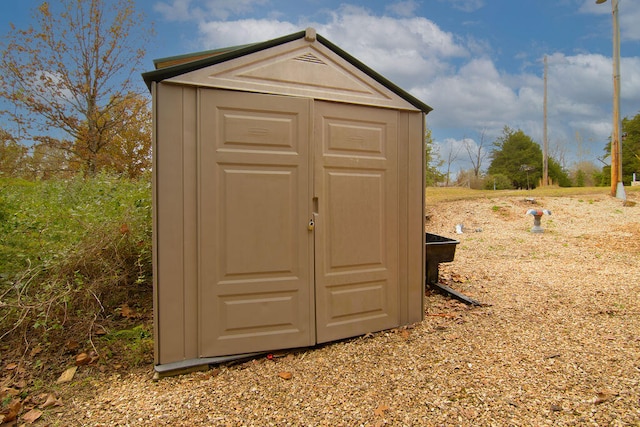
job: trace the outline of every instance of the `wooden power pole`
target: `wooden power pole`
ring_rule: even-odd
[[[547,73],[548,69],[547,60],[547,54],[544,57],[544,90],[543,113],[544,117],[543,132],[543,169],[542,186],[546,186],[549,184],[548,173],[548,126],[547,122],[548,110],[547,85]]]

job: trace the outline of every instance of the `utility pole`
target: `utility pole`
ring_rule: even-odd
[[[619,198],[624,200],[626,197],[622,181],[621,148],[621,142],[620,137],[621,133],[620,110],[620,34],[618,12],[618,0],[611,0],[612,5],[613,27],[613,126],[611,140],[611,196]],[[608,0],[596,0],[597,5],[604,3]]]
[[[548,68],[547,61],[547,54],[544,57],[544,91],[543,112],[544,116],[543,133],[543,168],[542,187],[549,185],[548,170],[548,127],[547,123],[548,109],[547,86],[547,72]]]

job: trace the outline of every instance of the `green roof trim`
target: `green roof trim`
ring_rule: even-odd
[[[263,42],[188,54],[158,59],[154,60],[154,64],[203,55],[212,54],[212,56],[197,60],[142,73],[142,77],[150,90],[152,82],[157,82],[214,65],[300,39],[305,37],[306,31],[301,31],[289,35]],[[426,114],[433,110],[430,106],[426,104],[404,90],[322,36],[317,33],[316,40],[376,81],[384,86]]]
[[[168,62],[185,60],[189,58],[205,56],[211,57],[216,56],[220,54],[237,50],[243,48],[249,47],[257,43],[251,43],[253,44],[248,44],[236,46],[221,48],[210,50],[195,52],[167,57],[159,58],[153,60],[154,65],[158,70],[158,65],[164,63]]]

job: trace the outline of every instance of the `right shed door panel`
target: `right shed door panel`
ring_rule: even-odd
[[[314,156],[314,196],[316,200],[315,256],[316,338],[319,343],[399,326],[398,254],[398,206],[397,111],[325,102],[315,102],[314,107]]]

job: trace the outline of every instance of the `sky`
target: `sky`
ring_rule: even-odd
[[[450,160],[454,172],[472,167],[466,147],[475,153],[479,145],[489,150],[506,126],[523,131],[542,146],[543,142],[544,57],[547,57],[548,130],[549,154],[568,168],[584,160],[600,166],[608,162],[604,150],[612,129],[613,84],[612,79],[612,0],[600,5],[593,0],[409,0],[387,1],[365,0],[135,0],[136,8],[145,14],[147,26],[156,28],[148,49],[144,72],[153,69],[153,59],[268,40],[312,27],[323,36],[434,109],[426,118],[441,159]],[[621,44],[621,117],[633,117],[640,112],[640,23],[640,0],[619,0]],[[10,23],[25,29],[30,24],[31,10],[41,2],[36,0],[0,0],[0,36],[8,32]],[[485,170],[490,163],[487,156],[482,164]]]

